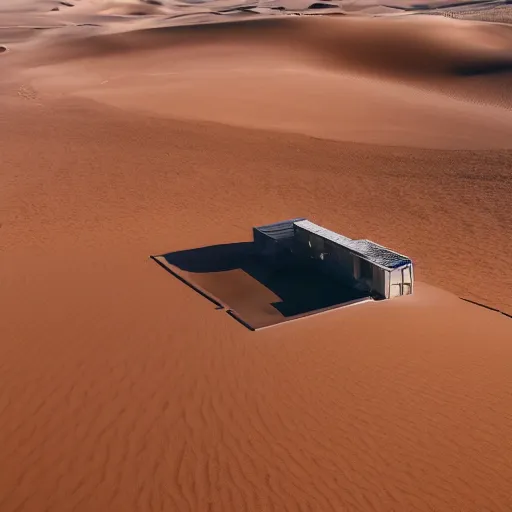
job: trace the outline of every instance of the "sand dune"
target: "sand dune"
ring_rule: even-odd
[[[165,116],[211,121],[240,126],[298,132],[323,138],[348,141],[434,148],[471,149],[510,148],[512,139],[511,90],[511,45],[508,27],[464,23],[437,17],[420,17],[412,19],[328,18],[298,19],[285,17],[182,27],[140,28],[129,33],[79,36],[63,45],[58,37],[41,51],[31,54],[32,66],[25,74],[35,88],[46,94],[65,94],[85,97],[116,106]]]
[[[236,47],[249,45],[248,51],[271,49],[279,53],[285,53],[319,68],[332,66],[334,70],[356,71],[382,76],[399,76],[406,79],[481,74],[510,71],[512,67],[510,33],[508,26],[455,21],[439,17],[419,16],[412,18],[367,18],[344,17],[340,19],[311,17],[301,18],[283,16],[263,17],[241,23],[229,22],[218,24],[218,17],[215,24],[174,27],[171,18],[168,23],[137,30],[135,34],[105,34],[83,40],[78,33],[74,45],[53,52],[53,59],[104,55],[113,53],[142,51],[169,46],[173,48],[208,45],[215,47],[229,44]],[[259,37],[264,30],[266,38]]]
[[[506,25],[401,14],[402,9],[372,1],[332,2],[342,16],[310,15],[309,2],[179,2],[145,3],[84,0],[12,3],[0,0],[0,77],[0,451],[5,471],[0,472],[1,512],[120,510],[127,511],[455,511],[510,511],[512,400],[510,381],[512,319],[461,300],[460,295],[512,314],[512,139],[510,54],[512,34]],[[185,250],[248,241],[251,226],[302,215],[354,238],[367,237],[413,257],[419,282],[415,296],[387,302],[371,302],[251,332],[150,260],[149,255],[179,254]],[[230,304],[279,321],[279,287],[267,288],[234,264],[193,278]]]

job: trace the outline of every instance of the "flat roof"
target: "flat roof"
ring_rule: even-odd
[[[407,257],[391,250],[369,240],[354,240],[319,226],[307,220],[293,221],[293,225],[315,234],[338,245],[345,247],[367,261],[392,270],[409,264],[413,262]]]

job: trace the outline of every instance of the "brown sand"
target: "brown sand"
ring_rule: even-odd
[[[512,33],[506,25],[409,16],[369,18],[363,13],[379,7],[376,2],[351,2],[346,16],[298,18],[281,14],[213,14],[235,3],[149,5],[160,11],[153,16],[127,16],[135,4],[83,0],[74,7],[27,1],[0,7],[0,44],[9,49],[0,55],[0,305],[2,316],[0,327],[0,511],[7,511],[331,511],[509,511],[512,507],[511,385],[512,319],[457,299],[461,295],[512,313],[512,138],[510,56]],[[249,240],[250,226],[301,215],[353,237],[368,237],[414,258],[420,284],[414,297],[354,306],[252,333],[151,261],[148,255]],[[202,282],[238,300],[246,277],[238,275],[228,286],[215,275]]]

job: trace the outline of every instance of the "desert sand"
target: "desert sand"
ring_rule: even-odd
[[[512,8],[504,2],[476,2],[468,7],[445,2],[386,4],[367,0],[307,2],[289,0],[248,3],[225,0],[198,2],[90,0],[0,0],[0,455],[0,508],[1,512],[138,511],[511,511],[512,457],[512,318],[459,299],[460,296],[512,314],[512,28],[506,22]],[[252,226],[302,215],[348,236],[369,238],[412,257],[418,283],[414,296],[338,309],[251,332],[156,264],[149,256],[250,240]],[[229,301],[250,305],[256,296],[269,303],[281,300],[238,268],[194,277],[199,283]]]

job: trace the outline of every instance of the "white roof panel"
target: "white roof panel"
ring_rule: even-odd
[[[323,238],[348,249],[365,259],[380,266],[391,269],[400,267],[412,263],[409,258],[377,244],[368,240],[354,240],[319,226],[307,220],[294,221],[294,225],[307,231],[315,234]]]

